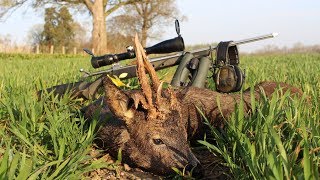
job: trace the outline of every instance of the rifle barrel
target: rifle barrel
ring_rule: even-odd
[[[239,45],[253,42],[262,40],[276,37],[279,34],[277,33],[271,33],[269,34],[263,35],[251,38],[241,40],[237,41],[234,41],[230,43],[231,47],[233,45]],[[191,53],[195,53],[204,54],[208,52],[208,53],[213,50],[216,50],[217,46],[216,47],[204,48],[196,50],[191,51]]]
[[[274,38],[274,37],[278,36],[278,33],[270,33],[272,34],[268,34],[264,35],[251,38],[241,40],[237,41],[236,41],[230,44],[236,45],[239,45],[248,43],[262,40],[270,38]]]

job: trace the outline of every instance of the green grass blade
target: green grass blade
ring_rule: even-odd
[[[18,167],[18,165],[21,155],[20,157],[20,153],[16,153],[14,156],[10,165],[10,168],[8,174],[8,178],[11,179],[15,179],[15,173]]]
[[[71,158],[70,157],[68,158],[62,163],[57,167],[53,174],[49,177],[48,176],[48,180],[54,179],[55,177],[59,175],[60,172],[61,174],[61,171],[69,162]]]
[[[28,180],[36,180],[40,174],[44,172],[48,167],[55,165],[61,162],[62,161],[55,161],[48,163],[41,167],[29,176]]]
[[[7,147],[3,156],[1,160],[0,169],[0,179],[6,179],[7,175],[7,172],[9,168],[9,155],[10,151],[8,150],[11,150]]]
[[[23,164],[21,164],[21,167],[19,173],[17,177],[17,179],[22,180],[27,179],[30,174],[32,170],[33,163],[32,160],[27,158]]]
[[[303,153],[303,165],[304,179],[309,180],[313,179],[312,178],[312,174],[311,163],[310,159],[309,150],[308,144],[309,143],[305,142]]]
[[[284,168],[285,175],[287,178],[291,177],[289,175],[288,161],[287,154],[285,148],[284,148],[279,136],[278,135],[274,130],[273,128],[269,128],[269,130],[275,143],[278,148],[278,150],[282,159],[283,168]]]

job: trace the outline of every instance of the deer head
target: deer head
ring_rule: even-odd
[[[113,114],[125,124],[125,134],[126,139],[121,142],[122,153],[130,162],[144,169],[160,174],[167,174],[172,172],[172,167],[181,168],[192,168],[198,166],[199,162],[192,152],[188,144],[187,138],[186,121],[182,119],[181,108],[181,104],[177,98],[175,93],[171,88],[163,89],[162,84],[158,78],[154,69],[148,59],[136,35],[135,40],[135,46],[137,61],[137,75],[141,87],[141,91],[136,91],[128,93],[123,91],[114,85],[109,78],[104,78],[105,94],[105,101]],[[147,76],[148,71],[149,77]]]

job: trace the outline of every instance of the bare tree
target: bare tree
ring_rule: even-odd
[[[73,25],[74,30],[75,34],[75,38],[74,36],[75,42],[75,46],[79,48],[88,47],[84,44],[87,44],[89,41],[89,39],[86,32],[87,32],[85,27],[79,23],[75,22]]]
[[[164,27],[172,22],[174,18],[183,19],[185,17],[181,17],[179,11],[175,2],[175,0],[142,0],[131,4],[123,8],[125,13],[115,17],[108,21],[113,27],[112,31],[117,31],[117,33],[121,33],[124,35],[129,35],[133,36],[137,31],[140,35],[141,40],[143,46],[146,46],[147,39],[154,38],[158,38],[163,31],[159,31]]]
[[[92,16],[93,22],[92,39],[93,47],[97,53],[104,53],[107,49],[107,45],[106,22],[106,17],[121,7],[125,5],[131,4],[141,0],[2,0],[0,3],[0,17],[11,12],[15,9],[18,8],[27,2],[31,2],[33,7],[42,7],[48,4],[68,5],[74,8],[84,7]]]
[[[41,43],[43,36],[42,37],[43,28],[43,24],[38,24],[34,25],[29,31],[28,34],[28,39],[30,42],[32,46],[39,45]]]

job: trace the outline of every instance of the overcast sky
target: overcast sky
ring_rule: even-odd
[[[308,45],[320,44],[320,0],[267,0],[263,1],[253,0],[226,0],[222,1],[214,0],[178,0],[178,7],[182,14],[186,16],[188,20],[180,23],[181,28],[181,32],[186,44],[208,43],[229,40],[238,40],[274,32],[278,32],[279,36],[276,38],[241,46],[239,50],[250,51],[262,48],[267,45],[271,45],[286,46],[290,47],[296,43],[301,43]],[[26,42],[28,32],[33,25],[43,23],[43,10],[34,11],[33,9],[24,7],[16,11],[5,21],[0,23],[0,35],[11,34],[12,37],[19,42]],[[175,37],[174,21],[171,27],[166,28],[162,40]],[[90,18],[88,14],[87,15],[76,18],[84,24],[90,24]]]

